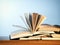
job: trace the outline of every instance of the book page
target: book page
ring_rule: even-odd
[[[28,31],[29,27],[29,26],[26,21],[25,16],[24,14],[24,16],[20,16],[21,19],[24,23],[27,28]]]
[[[46,18],[46,17],[41,15],[38,21],[38,23],[36,29],[36,31],[43,22]]]
[[[35,32],[36,25],[38,17],[38,14],[37,13],[33,13],[32,16],[32,24],[33,30],[32,28],[33,32]]]
[[[29,18],[31,29],[31,33],[32,31],[32,27],[33,29],[32,24],[32,16],[33,15],[29,14]]]
[[[58,27],[57,27],[50,25],[40,25],[42,26],[38,26],[40,27],[39,30],[43,30],[50,31],[60,31],[60,28]]]
[[[31,30],[31,25],[29,19],[29,13],[25,13],[24,15],[26,20],[27,25],[28,23],[29,31],[31,31],[30,28]]]

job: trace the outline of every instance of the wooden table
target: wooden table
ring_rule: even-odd
[[[60,45],[60,41],[58,40],[0,40],[0,45]]]

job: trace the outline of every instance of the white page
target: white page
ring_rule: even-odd
[[[26,24],[27,23],[30,30],[31,32],[31,26],[29,18],[29,13],[25,13],[24,15],[26,20]]]
[[[29,26],[26,21],[25,16],[24,14],[24,16],[20,16],[20,17],[24,23],[27,28],[27,30],[29,30]]]

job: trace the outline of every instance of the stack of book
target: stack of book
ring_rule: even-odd
[[[43,22],[46,18],[45,16],[37,13],[28,14],[26,13],[24,14],[24,18],[23,17],[20,17],[23,21],[25,24],[27,28],[21,26],[18,26],[18,25],[12,25],[16,27],[22,28],[22,30],[25,29],[26,31],[23,32],[12,33],[10,34],[10,38],[11,40],[60,40],[60,32],[59,32],[60,31],[60,26],[59,25],[49,25],[49,24],[42,24]],[[28,31],[27,31],[28,30]]]

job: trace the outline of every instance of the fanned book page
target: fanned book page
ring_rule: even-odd
[[[10,34],[10,38],[11,40],[60,40],[60,25],[50,25],[50,24],[42,24],[44,20],[46,19],[46,16],[37,13],[32,13],[32,14],[31,13],[26,13],[24,14],[24,17],[20,17],[26,26],[26,27],[20,26],[20,25],[13,25],[14,27],[18,27],[22,29],[18,29],[24,32],[19,32],[19,31],[18,32],[16,31],[13,32],[13,33]],[[25,31],[22,30],[24,29]],[[26,28],[26,27],[28,27]],[[16,32],[14,33],[14,32]]]
[[[34,33],[35,30],[38,17],[38,13],[33,13],[32,16],[32,30]]]
[[[26,20],[25,16],[20,16],[21,19],[24,23],[28,30],[30,28]]]
[[[31,29],[31,33],[32,31],[32,27],[33,29],[32,24],[32,16],[29,12],[29,18]]]
[[[35,30],[39,30],[37,29],[41,27],[40,26],[46,18],[45,16],[39,15],[38,22]]]
[[[26,13],[24,14],[26,22],[28,25],[30,29],[31,27],[29,19],[29,13]]]

